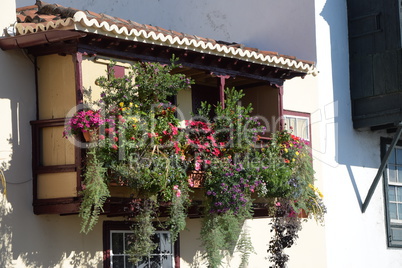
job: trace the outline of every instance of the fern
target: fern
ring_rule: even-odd
[[[92,230],[98,221],[99,216],[102,211],[103,213],[103,206],[106,200],[110,195],[110,193],[106,182],[105,181],[105,174],[106,170],[98,159],[94,149],[90,149],[87,153],[87,162],[84,175],[84,188],[82,192],[83,197],[82,202],[80,208],[79,215],[82,219],[81,226],[81,232],[86,233]]]

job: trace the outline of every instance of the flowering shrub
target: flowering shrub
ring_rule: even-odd
[[[177,67],[173,60],[171,65],[152,63],[138,63],[132,66],[130,73],[123,78],[114,78],[112,73],[95,81],[103,90],[99,104],[104,118],[97,113],[97,125],[103,125],[94,147],[90,148],[85,177],[86,187],[83,192],[85,203],[82,203],[80,216],[83,220],[83,231],[86,232],[92,228],[108,195],[107,184],[113,181],[136,190],[135,209],[129,209],[131,218],[137,218],[132,227],[137,240],[129,250],[135,260],[153,250],[152,235],[152,221],[158,217],[156,210],[161,203],[170,203],[170,215],[164,225],[170,230],[174,239],[185,226],[187,209],[191,202],[191,190],[187,175],[193,171],[202,172],[205,195],[204,205],[205,209],[201,235],[202,242],[206,250],[206,257],[210,267],[218,267],[225,254],[232,251],[240,235],[245,239],[250,236],[241,233],[244,220],[251,218],[254,198],[259,198],[268,202],[279,197],[283,199],[275,208],[281,211],[280,215],[299,223],[297,216],[302,209],[321,221],[325,210],[319,190],[313,186],[314,174],[308,143],[286,131],[274,132],[266,143],[261,141],[260,136],[267,136],[266,130],[259,117],[251,116],[252,106],[239,105],[244,94],[241,90],[225,89],[225,105],[217,103],[213,114],[209,104],[203,102],[196,116],[187,122],[184,129],[180,129],[176,106],[169,102],[170,97],[176,95],[179,90],[189,88],[192,81],[180,74],[171,74],[172,69]],[[82,120],[89,120],[77,115],[74,124],[86,127]],[[251,245],[250,241],[243,241],[245,245]],[[281,240],[284,236],[278,235],[276,239]],[[95,214],[91,207],[96,207]]]
[[[104,119],[100,116],[100,111],[86,110],[83,110],[76,112],[73,116],[68,122],[67,126],[65,128],[63,135],[66,137],[70,135],[75,135],[95,129],[104,124]]]

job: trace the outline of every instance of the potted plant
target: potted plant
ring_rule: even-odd
[[[251,218],[254,198],[260,198],[275,211],[275,241],[283,242],[285,236],[277,232],[290,221],[294,219],[293,238],[297,237],[301,219],[297,217],[301,210],[321,221],[326,210],[319,192],[313,185],[314,177],[310,155],[306,142],[284,130],[273,133],[264,143],[259,137],[268,135],[256,116],[251,116],[252,106],[238,105],[244,94],[241,90],[225,89],[225,106],[217,102],[214,113],[216,117],[210,118],[212,106],[203,102],[197,115],[186,123],[185,129],[180,129],[175,106],[168,102],[169,97],[176,95],[179,90],[190,87],[192,81],[180,74],[172,74],[171,70],[176,67],[174,58],[170,66],[156,63],[137,63],[133,65],[129,74],[122,78],[114,78],[112,73],[95,81],[103,89],[99,104],[104,118],[95,121],[103,126],[93,147],[89,148],[84,177],[83,200],[80,211],[83,233],[91,230],[96,222],[106,199],[110,195],[108,185],[114,182],[134,190],[135,194],[127,206],[128,218],[134,219],[132,227],[135,239],[130,250],[133,263],[153,250],[152,235],[155,229],[153,222],[158,216],[158,209],[164,206],[169,208],[169,215],[161,227],[171,230],[173,240],[184,229],[187,209],[190,204],[192,188],[201,187],[204,194],[204,211],[201,238],[206,251],[205,255],[210,267],[218,267],[225,255],[233,251],[240,235],[242,239],[242,252],[246,257],[253,249],[247,233],[241,233],[244,220]],[[76,115],[69,126],[73,134],[78,127],[85,128],[84,120],[90,121],[87,116],[101,113],[84,112]],[[282,251],[272,246],[271,255],[280,259]],[[195,177],[201,178],[201,182],[193,182]]]
[[[67,124],[63,133],[64,137],[72,135],[82,135],[86,141],[90,141],[94,133],[98,130],[100,126],[104,124],[104,120],[101,115],[99,110],[95,111],[89,109],[85,109],[76,112],[69,120]]]

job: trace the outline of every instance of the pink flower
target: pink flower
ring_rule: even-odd
[[[118,140],[119,140],[117,136],[116,136],[113,138],[116,143]]]
[[[181,190],[180,190],[178,185],[174,185],[173,188],[173,189],[176,193],[175,192],[176,197],[180,197],[181,195]]]
[[[195,170],[198,171],[201,169],[201,166],[199,162],[196,162],[195,165]]]
[[[105,136],[103,135],[99,135],[99,140],[104,140],[105,138]]]
[[[281,203],[280,202],[276,202],[275,206],[280,207],[281,205]]]
[[[181,196],[181,192],[182,191],[178,190],[176,192],[176,197],[180,197]]]
[[[111,147],[113,148],[111,149],[117,150],[118,148],[119,147],[115,144],[114,143]]]

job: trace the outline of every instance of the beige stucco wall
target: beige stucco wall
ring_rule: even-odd
[[[322,124],[320,124],[323,116],[327,113],[326,108],[319,105],[318,92],[317,77],[309,75],[304,78],[295,78],[285,82],[283,100],[284,109],[293,111],[310,113],[311,117],[311,141],[313,160],[313,165],[315,172],[315,185],[323,191],[323,174],[321,169],[322,165],[321,156],[325,146],[325,137],[323,137]],[[299,238],[294,246],[289,250],[290,258],[289,267],[323,267],[326,262],[325,232],[325,226],[317,223],[312,219],[307,222],[303,223],[301,232],[299,234]],[[325,204],[325,195],[324,202]]]
[[[323,228],[318,225],[315,221],[311,220],[303,225],[303,229],[299,234],[299,238],[290,250],[284,251],[290,255],[289,267],[312,268],[322,268],[322,264],[325,259],[325,250],[323,238],[324,236]],[[270,226],[271,218],[259,218],[246,221],[243,226],[243,230],[248,232],[253,243],[254,253],[250,254],[248,267],[253,268],[265,268],[269,266],[267,259],[269,256],[267,252],[269,242],[271,238]],[[180,267],[184,268],[203,267],[207,267],[205,260],[201,257],[204,253],[202,248],[199,234],[202,222],[202,219],[188,219],[186,229],[180,235],[181,251],[180,249],[181,260]],[[241,255],[236,248],[233,255],[224,260],[224,267],[239,267]]]

